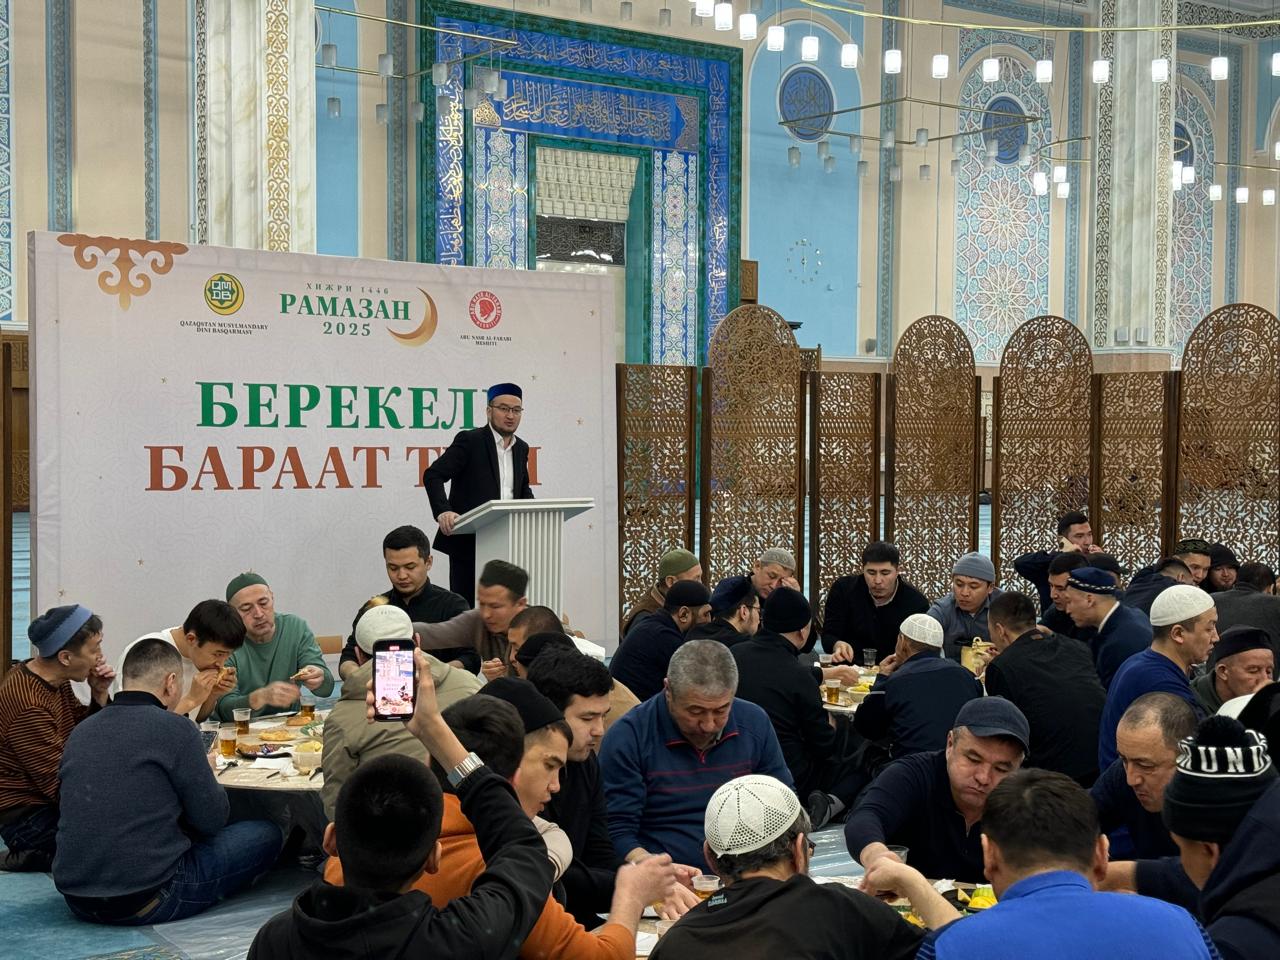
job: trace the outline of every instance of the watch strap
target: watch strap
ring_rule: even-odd
[[[473,752],[469,752],[466,757],[447,773],[447,778],[451,787],[457,789],[465,779],[483,765],[483,761]]]

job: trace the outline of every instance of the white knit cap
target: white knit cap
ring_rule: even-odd
[[[944,633],[941,624],[935,619],[925,614],[913,614],[904,619],[899,629],[902,634],[916,642],[941,649],[944,644]]]
[[[1211,596],[1200,588],[1186,584],[1179,584],[1169,587],[1157,595],[1151,607],[1150,622],[1156,627],[1173,625],[1193,619],[1214,608],[1215,604]]]
[[[355,628],[355,639],[357,644],[365,654],[372,655],[376,640],[407,640],[412,641],[414,634],[413,624],[407,612],[401,608],[390,604],[385,604],[372,607],[361,616]]]
[[[716,855],[737,855],[757,850],[774,841],[792,827],[802,810],[799,799],[793,790],[777,779],[766,775],[746,775],[727,782],[715,791],[707,806],[704,825],[707,843]]]

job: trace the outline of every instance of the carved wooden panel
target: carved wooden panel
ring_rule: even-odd
[[[709,348],[710,385],[703,392],[702,559],[711,585],[726,576],[744,572],[764,549],[781,546],[795,553],[801,565],[804,419],[800,353],[791,330],[779,314],[765,306],[749,305],[734,309],[715,329]]]
[[[620,606],[623,610],[654,583],[662,554],[676,547],[692,548],[695,462],[694,431],[696,370],[691,367],[656,365],[618,365],[617,372],[619,524]]]
[[[13,509],[20,511],[28,511],[30,502],[29,423],[29,342],[26,334],[16,333],[5,333],[0,339],[11,346],[11,358],[8,383],[11,391],[11,413],[10,434],[5,440],[11,483]]]
[[[957,557],[977,546],[977,446],[978,402],[973,350],[963,330],[948,318],[932,314],[908,325],[894,353],[886,429],[886,538],[895,543],[902,554],[904,575],[930,598],[938,598],[950,589],[950,572]]]
[[[1003,351],[995,399],[992,511],[992,555],[1001,587],[1033,593],[1034,587],[1014,572],[1013,561],[1022,553],[1053,548],[1057,541],[1057,518],[1072,510],[1087,510],[1089,500],[1092,355],[1084,335],[1072,323],[1058,316],[1040,316],[1025,323],[1012,334]]]
[[[1163,514],[1167,489],[1168,374],[1156,372],[1104,374],[1094,378],[1099,392],[1097,422],[1097,461],[1094,466],[1095,484],[1091,519],[1096,541],[1132,571],[1156,560],[1162,553]]]
[[[1276,567],[1280,559],[1280,321],[1266,309],[1250,304],[1231,304],[1209,314],[1192,333],[1183,354],[1179,421],[1177,538],[1195,536],[1222,542],[1233,548],[1241,560],[1258,560]]]
[[[800,348],[801,366],[802,372],[807,373],[818,372],[821,368],[822,359],[821,346],[814,348]]]
[[[810,597],[814,599],[819,615],[829,589],[835,578],[857,571],[864,546],[878,537],[879,515],[879,440],[881,375],[831,372],[810,375],[811,473],[809,524],[811,571]]]

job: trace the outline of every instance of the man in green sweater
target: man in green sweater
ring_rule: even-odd
[[[235,708],[250,707],[255,717],[286,711],[299,701],[299,683],[322,698],[333,691],[334,681],[312,632],[305,620],[295,615],[275,612],[273,594],[264,578],[257,574],[245,572],[231,580],[226,589],[226,599],[239,613],[245,625],[247,642],[228,659],[227,665],[236,669],[236,688],[218,701],[214,714],[220,721],[232,720]]]

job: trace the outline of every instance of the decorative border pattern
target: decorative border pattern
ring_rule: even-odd
[[[209,236],[208,157],[208,95],[207,0],[194,0],[194,97],[195,142],[194,146],[195,168],[195,243],[207,245]]]
[[[650,361],[658,364],[685,363],[698,356],[697,315],[699,212],[698,162],[696,154],[657,150],[653,154],[652,249],[654,262],[650,270],[651,296]]]
[[[513,38],[518,44],[503,51],[503,65],[532,72],[556,71],[557,76],[599,82],[619,79],[639,88],[698,95],[705,100],[703,135],[696,166],[703,181],[697,192],[702,207],[701,264],[695,275],[699,278],[701,307],[697,316],[696,351],[680,362],[696,363],[705,351],[712,330],[736,298],[740,225],[740,185],[736,176],[741,155],[741,52],[734,49],[614,30],[448,2],[421,1],[421,22]],[[465,170],[472,137],[460,105],[464,69],[456,60],[490,49],[484,42],[439,33],[436,42],[436,59],[454,60],[448,84],[435,92],[449,95],[449,108],[443,116],[436,116],[434,97],[425,102],[429,121],[424,127],[418,182],[437,186],[420,194],[419,250],[434,251],[438,263],[464,263],[468,253]],[[421,50],[419,69],[429,66],[428,50]],[[435,133],[434,147],[426,138]]]
[[[1111,195],[1113,162],[1112,147],[1114,115],[1114,85],[1100,84],[1095,118],[1094,157],[1095,174],[1093,239],[1094,249],[1092,323],[1092,346],[1094,350],[1110,347],[1109,323],[1111,238]],[[1099,23],[1103,25],[1116,24],[1117,0],[1100,0]],[[1115,33],[1104,32],[1100,36],[1100,58],[1113,61],[1115,53]]]
[[[487,129],[476,127],[472,181],[475,188],[475,200],[473,213],[474,265],[498,269],[525,269],[529,261],[528,250],[529,227],[527,135],[498,129]]]
[[[144,130],[144,197],[146,238],[153,241],[159,239],[159,201],[158,164],[159,158],[157,77],[158,59],[156,20],[156,0],[143,0],[143,88]]]
[[[289,0],[267,0],[265,9],[266,149],[266,250],[271,251],[288,251],[291,247],[290,119],[289,62],[290,23]]]
[[[877,269],[876,282],[877,295],[876,308],[876,356],[888,358],[893,352],[894,286],[893,279],[894,269],[896,190],[890,178],[889,164],[881,162],[879,166],[878,185]],[[897,96],[897,75],[881,72],[881,101],[889,101]],[[880,130],[896,129],[897,117],[897,104],[884,106],[880,110]],[[886,20],[882,22],[882,50],[889,49],[893,34],[894,22]],[[900,14],[900,0],[883,0],[883,14],[894,15]]]
[[[0,323],[13,323],[13,246],[12,123],[11,42],[10,0],[0,0]]]
[[[407,232],[406,213],[408,205],[407,182],[408,151],[407,80],[403,78],[408,71],[407,28],[393,24],[387,24],[387,49],[393,57],[393,72],[399,79],[386,80],[389,119],[387,137],[387,260],[407,260]],[[388,0],[386,17],[407,22],[408,0]]]
[[[1169,345],[1175,356],[1180,356],[1193,329],[1212,309],[1214,230],[1214,205],[1208,198],[1208,177],[1182,189],[1174,200],[1171,260],[1170,328]],[[1193,86],[1193,82],[1178,84],[1175,116],[1186,129],[1194,148],[1194,162],[1198,171],[1212,169],[1215,158],[1215,141],[1211,114]],[[1192,72],[1191,65],[1178,64],[1179,74]]]
[[[1170,333],[1171,257],[1172,245],[1172,189],[1167,178],[1173,159],[1172,135],[1174,116],[1174,96],[1176,83],[1159,84],[1157,107],[1157,131],[1167,131],[1168,135],[1158,136],[1155,160],[1156,207],[1155,222],[1155,285],[1153,301],[1152,344],[1158,347],[1169,346],[1171,342]],[[1158,34],[1158,50],[1160,56],[1174,63],[1176,33],[1166,31]],[[1160,23],[1176,23],[1177,11],[1177,0],[1161,0]]]
[[[1246,22],[1263,18],[1255,12],[1230,11],[1213,5],[1183,1],[1178,4],[1178,25],[1182,27],[1193,27],[1199,24],[1217,23]],[[1280,29],[1263,27],[1230,29],[1227,33],[1252,40],[1266,39],[1280,35]]]
[[[73,14],[70,0],[46,0],[46,90],[48,185],[48,229],[56,231],[70,231],[73,225],[72,178],[72,157],[73,134],[71,105],[72,89],[71,73],[74,51],[71,27]]]

